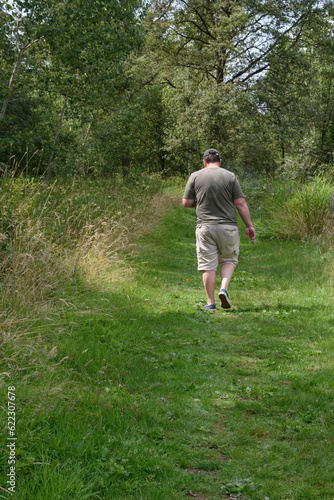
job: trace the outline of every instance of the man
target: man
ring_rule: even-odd
[[[207,295],[207,303],[204,308],[210,310],[216,310],[214,294],[216,283],[216,271],[219,263],[221,267],[221,288],[219,294],[221,307],[226,309],[231,307],[231,302],[228,293],[228,289],[235,267],[238,262],[240,234],[237,224],[237,209],[246,226],[246,238],[250,237],[251,243],[255,243],[256,233],[252,223],[250,213],[240,186],[235,174],[221,167],[221,161],[218,151],[214,149],[205,150],[203,157],[204,168],[191,174],[187,182],[182,202],[184,207],[189,208],[196,207],[197,226],[196,231],[196,243],[198,266],[198,270],[202,271],[204,287]]]

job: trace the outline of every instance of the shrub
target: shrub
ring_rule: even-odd
[[[266,231],[268,235],[281,238],[294,239],[300,239],[304,240],[309,238],[322,236],[324,233],[333,232],[333,222],[330,211],[330,204],[331,194],[334,189],[334,186],[326,178],[318,176],[302,184],[291,183],[287,184],[282,182],[273,187],[272,191],[268,193],[265,204],[267,223]]]

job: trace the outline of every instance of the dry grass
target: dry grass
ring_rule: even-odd
[[[325,247],[329,249],[334,248],[334,218],[333,216],[328,218],[324,225],[323,231],[321,237],[322,243]]]
[[[49,241],[40,233],[40,221],[29,221],[26,224],[22,222],[14,229],[11,244],[11,252],[6,255],[1,264],[1,269],[3,276],[3,287],[1,301],[2,310],[10,311],[12,309],[16,312],[21,309],[25,309],[29,308],[34,304],[44,302],[56,288],[65,276],[68,275],[68,267],[67,262],[60,258],[63,251],[53,243]]]
[[[178,195],[167,194],[163,195],[159,194],[146,201],[145,207],[138,208],[124,216],[117,221],[98,219],[92,223],[85,226],[81,232],[75,251],[68,254],[67,261],[72,271],[78,270],[86,282],[93,283],[104,281],[117,281],[124,278],[125,273],[129,280],[131,276],[131,270],[123,259],[124,253],[129,253],[134,246],[137,238],[150,232],[170,206],[180,200]]]

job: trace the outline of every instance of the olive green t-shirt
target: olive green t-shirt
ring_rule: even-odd
[[[209,223],[210,224],[218,224],[220,223],[233,225],[237,226],[237,219],[236,208],[233,201],[237,198],[244,197],[239,183],[234,173],[219,167],[206,167],[191,174],[187,182],[183,198],[196,200],[196,210],[197,224]]]

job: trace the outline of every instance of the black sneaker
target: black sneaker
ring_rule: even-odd
[[[221,303],[221,307],[225,309],[231,308],[231,302],[229,298],[227,290],[223,289],[221,289],[219,293],[219,298]]]

